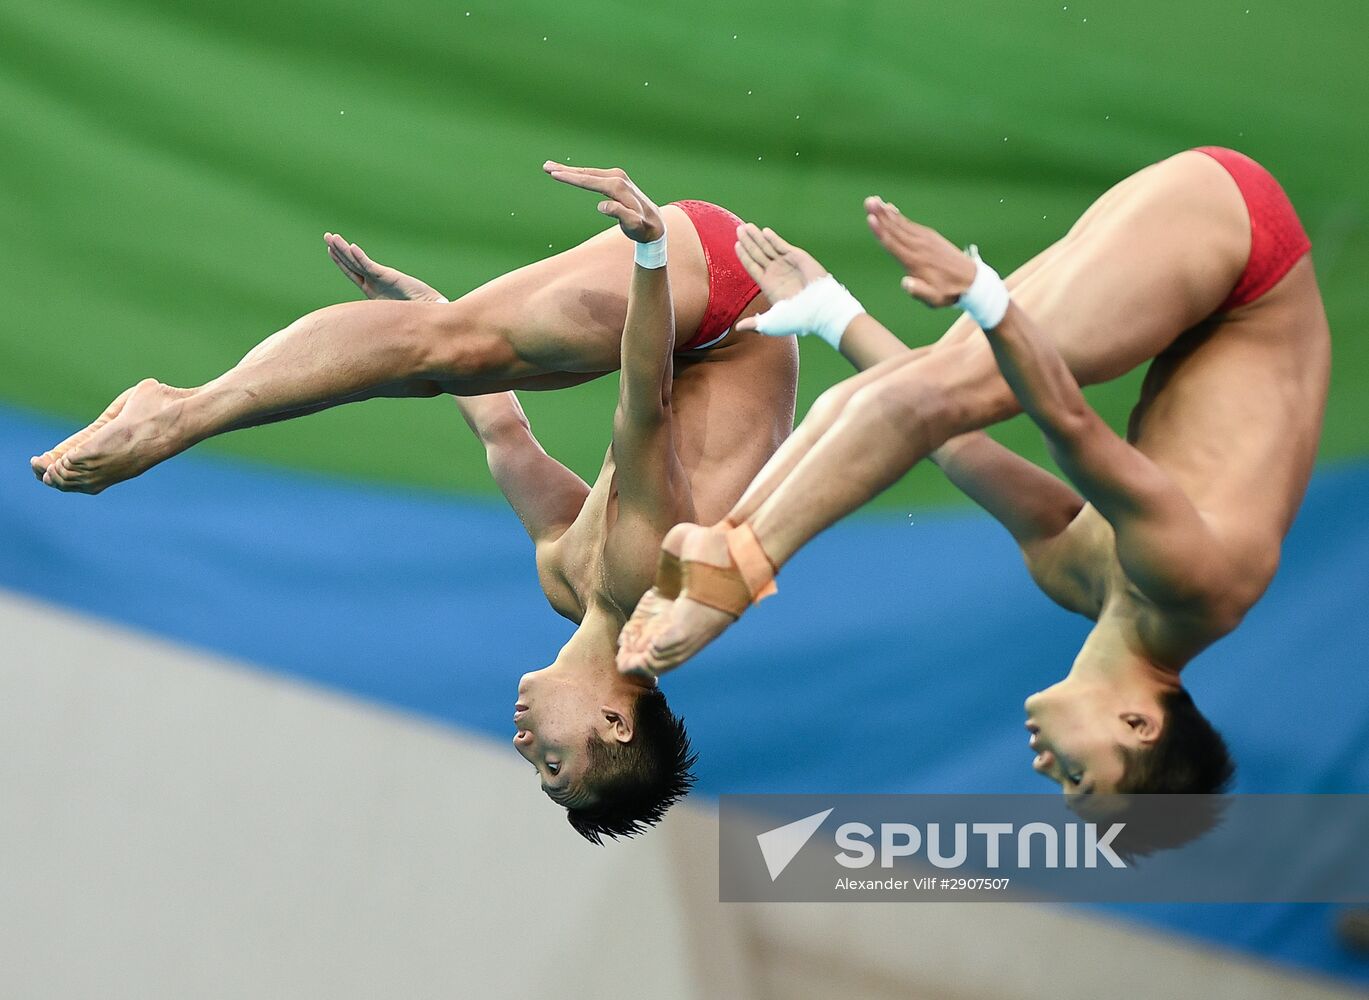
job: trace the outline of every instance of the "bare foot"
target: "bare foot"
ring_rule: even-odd
[[[330,258],[347,277],[362,290],[368,299],[389,299],[406,301],[447,302],[447,298],[426,283],[394,268],[373,262],[357,244],[348,242],[337,234],[325,233],[324,238]]]
[[[41,481],[49,466],[67,452],[87,440],[98,430],[118,415],[129,395],[134,391],[132,387],[119,395],[94,422],[41,455],[32,457],[30,461],[31,468],[37,478]]]
[[[184,432],[181,409],[177,404],[193,390],[169,387],[152,379],[145,379],[119,396],[96,421],[43,455],[31,459],[31,466],[44,484],[64,492],[98,493],[109,486],[136,476],[194,443]]]
[[[727,546],[726,526],[705,527],[693,525],[684,533],[680,556],[686,562],[685,588],[680,597],[651,619],[642,623],[632,649],[620,649],[618,664],[620,672],[647,672],[656,676],[674,669],[703,649],[737,619],[733,616],[689,598],[688,563],[700,563],[726,569],[734,565]]]
[[[655,620],[667,614],[677,598],[682,584],[678,562],[670,571],[659,566],[655,585],[642,597],[619,636],[618,664],[621,673],[642,676],[655,676],[643,667],[632,667],[625,665],[625,657],[644,652],[647,646],[644,636]],[[691,523],[682,523],[674,526],[664,536],[661,546],[662,552],[674,556],[677,561],[681,558],[683,543],[689,532],[698,526]],[[669,580],[665,579],[662,574],[668,574]]]
[[[655,622],[664,615],[668,616],[676,600],[665,596],[653,586],[639,601],[632,615],[621,631],[618,642],[617,662],[620,674],[655,677],[654,673],[645,667],[637,664],[637,659],[647,648],[650,630]]]

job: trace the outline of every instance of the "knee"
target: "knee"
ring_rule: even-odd
[[[861,424],[885,427],[896,433],[911,433],[926,434],[938,443],[951,435],[955,420],[952,395],[938,385],[922,380],[888,377],[861,388],[852,395],[844,410],[847,417]]]
[[[836,420],[859,389],[848,385],[849,379],[830,387],[821,393],[811,406],[807,419],[815,419],[824,423],[830,423]]]
[[[423,373],[439,379],[493,379],[510,374],[517,359],[506,332],[490,317],[482,315],[477,307],[458,301],[450,303],[431,303],[415,304],[415,310],[408,327],[408,335],[418,355],[420,368]]]

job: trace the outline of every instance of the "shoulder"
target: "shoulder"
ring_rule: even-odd
[[[563,535],[554,540],[538,543],[535,547],[535,560],[539,584],[550,605],[559,615],[578,624],[584,616],[586,604],[573,582],[573,576],[567,558],[567,548],[562,543]]]
[[[1100,614],[1106,597],[1108,569],[1113,564],[1113,533],[1111,527],[1092,506],[1086,504],[1064,530],[1050,537],[1023,545],[1022,551],[1029,573],[1040,589],[1056,603],[1068,610],[1096,620]]]
[[[1237,565],[1226,565],[1219,571],[1207,573],[1182,592],[1156,599],[1155,595],[1143,594],[1133,586],[1133,598],[1147,610],[1137,615],[1137,633],[1144,646],[1157,658],[1181,665],[1236,629],[1262,594],[1270,577],[1257,573],[1242,573]]]

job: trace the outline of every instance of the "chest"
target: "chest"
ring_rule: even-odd
[[[620,517],[615,468],[607,461],[575,521],[555,542],[538,550],[537,567],[541,586],[550,603],[562,615],[578,621],[592,603],[603,601],[625,614],[629,614],[654,575],[654,548],[659,545],[659,534],[638,539],[631,517]]]

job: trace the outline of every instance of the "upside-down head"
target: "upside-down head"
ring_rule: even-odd
[[[659,822],[671,805],[688,793],[695,780],[691,770],[696,760],[683,721],[670,710],[665,697],[651,679],[620,675],[615,670],[590,672],[560,669],[555,665],[523,676],[515,709],[515,747],[537,770],[543,791],[556,803],[566,808],[569,822],[586,839],[599,845],[604,839],[638,835]]]

